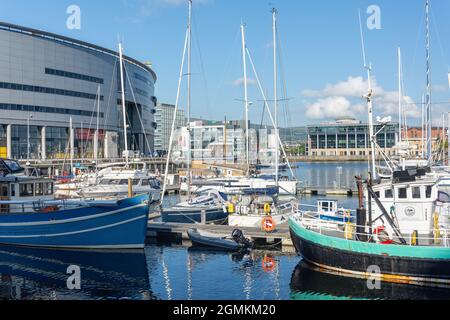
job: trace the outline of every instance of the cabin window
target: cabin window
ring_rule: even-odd
[[[393,191],[392,189],[389,189],[385,190],[385,198],[388,199],[392,199],[393,197]]]
[[[30,183],[31,184],[21,184],[19,185],[20,190],[19,192],[21,197],[32,197],[34,193],[34,184]]]
[[[36,183],[35,186],[35,196],[42,196],[44,193],[43,183]]]
[[[16,185],[12,184],[10,186],[11,193],[11,197],[15,197],[15,186]]]
[[[376,192],[375,193],[376,196],[379,200],[380,196],[380,192],[378,191]]]
[[[406,199],[407,197],[407,188],[399,188],[398,191],[398,198],[401,199]]]
[[[432,186],[427,186],[426,189],[426,197],[427,199],[431,198],[432,192]]]
[[[45,195],[53,195],[53,183],[49,182],[51,183],[46,183],[45,186]]]
[[[149,181],[147,179],[143,179],[142,182],[142,184],[140,185],[144,186],[148,186],[149,185]]]
[[[139,185],[140,179],[134,179],[133,178],[132,183],[134,186]]]
[[[119,184],[122,185],[128,185],[128,179],[123,179],[119,181]]]
[[[420,187],[413,187],[412,190],[412,198],[415,199],[419,199],[421,198],[421,194]]]
[[[2,185],[0,191],[1,189],[0,193],[1,192],[0,196],[3,197],[8,197],[8,185]]]

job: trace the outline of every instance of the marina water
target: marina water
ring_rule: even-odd
[[[274,251],[256,251],[240,253],[230,253],[190,247],[190,245],[173,245],[167,244],[150,244],[142,251],[101,252],[60,251],[41,249],[6,247],[0,247],[0,299],[75,299],[79,300],[118,299],[145,300],[202,300],[206,299],[223,300],[246,300],[361,299],[450,299],[450,289],[426,288],[403,285],[382,283],[380,289],[368,289],[367,280],[348,278],[337,275],[323,273],[312,269],[294,253],[282,253]],[[333,187],[352,188],[354,183],[354,176],[366,173],[367,163],[299,163],[297,170],[299,178],[311,186],[329,188]],[[333,197],[339,201],[341,206],[352,208],[357,207],[357,198]],[[314,205],[318,198],[308,196],[300,199],[301,203]],[[262,262],[270,258],[276,263],[269,268]],[[72,273],[73,267],[81,269],[79,273]],[[79,282],[79,288],[74,289],[71,284]]]

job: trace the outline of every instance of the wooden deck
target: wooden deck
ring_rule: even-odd
[[[180,243],[184,240],[189,240],[187,233],[188,229],[195,228],[201,230],[215,233],[221,236],[230,236],[236,227],[225,225],[211,225],[168,223],[150,221],[148,225],[147,236],[150,239],[156,239],[159,241]],[[267,233],[258,228],[252,228],[246,227],[240,228],[246,237],[253,240],[257,248],[263,248],[276,249],[287,252],[291,252],[294,250],[287,225],[283,225],[278,227],[273,233]]]

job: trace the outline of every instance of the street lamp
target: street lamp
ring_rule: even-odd
[[[27,159],[30,160],[30,121],[33,117],[33,116],[31,113],[27,119]]]

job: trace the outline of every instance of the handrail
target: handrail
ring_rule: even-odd
[[[296,222],[309,229],[318,230],[321,234],[325,231],[333,231],[331,232],[345,235],[346,231],[339,228],[339,226],[343,226],[342,222],[332,221],[324,221],[317,217],[310,216],[306,217],[307,212],[301,212],[291,216],[291,219],[295,220]],[[441,234],[440,240],[442,240],[442,244],[440,246],[446,247],[450,247],[449,235],[450,237],[450,229],[444,229],[440,228],[439,231]],[[418,232],[416,238],[418,240],[424,240],[432,242],[436,240],[435,236],[429,237],[423,236],[423,234],[428,234],[433,233],[433,231],[427,230],[414,230]],[[369,226],[362,226],[355,223],[350,223],[355,231],[351,233],[354,236],[370,236],[366,233],[358,233],[356,230],[360,228],[364,229]],[[405,244],[403,245],[413,246],[412,241],[412,234],[406,236],[409,244]],[[400,240],[393,234],[393,240],[395,241]],[[419,235],[422,233],[422,236]]]

